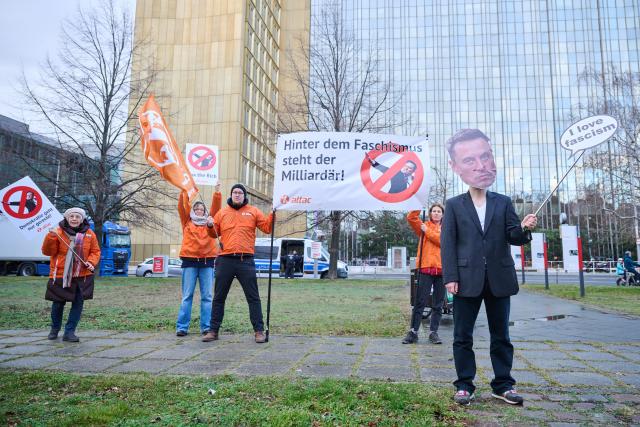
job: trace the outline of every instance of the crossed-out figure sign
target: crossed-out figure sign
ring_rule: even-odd
[[[216,162],[216,158],[215,154],[212,150],[207,147],[203,146],[199,146],[191,149],[188,155],[188,160],[191,165],[195,168],[199,170],[207,170],[212,169]]]
[[[362,163],[360,172],[362,181],[365,187],[370,194],[379,200],[390,203],[398,203],[407,200],[417,192],[422,184],[424,176],[424,171],[421,162],[418,157],[414,152],[406,151],[400,153],[398,148],[398,152],[389,151],[373,150],[365,154],[365,158]],[[379,156],[391,152],[398,156],[390,166],[383,165],[376,161]],[[371,169],[372,167],[382,172],[382,175],[374,181],[371,179]],[[387,193],[381,189],[388,183],[390,184]],[[397,144],[392,145],[399,147]]]
[[[8,190],[5,194],[2,201],[3,210],[9,215],[18,219],[27,219],[36,215],[40,210],[42,206],[42,196],[34,189],[27,186],[17,186]],[[12,198],[14,195],[19,196]]]

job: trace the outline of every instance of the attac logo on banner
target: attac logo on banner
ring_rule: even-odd
[[[215,185],[218,183],[219,171],[219,156],[218,147],[213,145],[191,144],[186,144],[186,150],[187,166],[196,184],[201,185]]]
[[[62,220],[62,216],[32,180],[31,178],[27,176],[1,190],[0,193],[1,208],[2,212],[23,236],[28,239],[41,238],[48,232],[48,229],[54,227]]]
[[[278,139],[274,182],[273,205],[276,209],[292,210],[413,210],[422,208],[427,204],[430,186],[428,146],[425,137],[413,137],[379,134],[320,132],[302,132],[280,135]]]

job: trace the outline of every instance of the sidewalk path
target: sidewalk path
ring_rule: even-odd
[[[35,369],[58,370],[80,373],[125,373],[142,372],[167,375],[208,375],[231,374],[242,376],[267,375],[356,378],[436,383],[453,388],[451,382],[455,377],[451,346],[452,325],[450,321],[443,324],[440,332],[445,344],[439,346],[429,345],[423,328],[420,342],[415,345],[401,345],[400,338],[287,336],[272,333],[268,344],[254,344],[252,335],[221,335],[221,340],[211,343],[202,343],[199,336],[178,337],[170,333],[131,333],[78,330],[81,342],[77,344],[46,340],[47,330],[0,330],[0,369]],[[582,308],[576,303],[523,292],[513,299],[512,314],[514,321],[511,331],[516,351],[513,374],[521,391],[528,392],[526,406],[518,409],[522,418],[533,424],[573,423],[582,424],[640,424],[640,359],[640,326],[639,319]],[[483,422],[496,422],[497,404],[491,401],[487,384],[492,376],[486,320],[481,313],[478,323],[475,344],[478,368],[479,402],[470,409]],[[566,316],[557,320],[539,320],[545,316]]]

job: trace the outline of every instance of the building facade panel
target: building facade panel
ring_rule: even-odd
[[[247,186],[251,203],[266,211],[270,210],[276,134],[281,48],[281,18],[290,8],[301,14],[311,15],[308,2],[269,0],[193,0],[168,1],[138,0],[136,14],[136,40],[146,43],[144,47],[154,54],[159,67],[159,74],[153,88],[178,144],[183,149],[186,143],[218,144],[220,151],[220,175],[224,196],[233,183],[242,182]],[[176,213],[167,212],[162,230],[132,229],[133,260],[140,260],[157,253],[175,255],[179,253],[181,237]],[[286,225],[280,232],[286,233],[304,229],[299,222]],[[205,200],[209,201],[212,195],[212,187],[202,187],[201,192]]]

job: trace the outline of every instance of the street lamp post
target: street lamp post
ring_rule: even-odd
[[[640,258],[640,237],[638,225],[638,217],[637,206],[634,202],[634,225],[636,244],[636,258]]]

